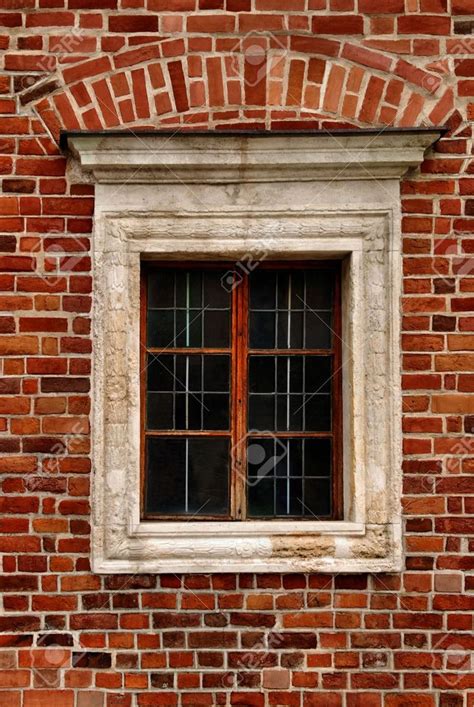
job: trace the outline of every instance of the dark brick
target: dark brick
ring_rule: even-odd
[[[174,673],[151,673],[151,683],[153,687],[160,689],[172,689],[174,686]]]
[[[306,649],[317,648],[317,639],[315,633],[305,632],[280,632],[282,633],[270,634],[268,638],[269,645],[271,645],[276,649],[286,649],[291,648]]]
[[[5,235],[0,237],[0,252],[15,252],[16,248],[16,236],[11,236]]]
[[[48,95],[62,86],[58,80],[53,80],[27,90],[32,83],[27,83],[33,78],[38,78],[35,76],[25,76],[22,81],[17,83],[16,92],[26,91],[20,95],[20,104],[25,105],[33,101],[36,101],[44,96]]]
[[[38,577],[33,575],[12,575],[0,577],[0,591],[5,592],[12,592],[35,591],[38,587]]]
[[[454,278],[435,278],[433,282],[434,286],[434,292],[437,294],[447,294],[455,292],[456,283]]]
[[[459,21],[454,21],[454,33],[459,35],[464,34],[474,34],[474,20],[461,20]]]
[[[72,663],[75,668],[104,669],[111,668],[111,655],[108,653],[100,652],[74,652],[72,658]]]
[[[59,377],[53,378],[46,377],[41,380],[41,391],[45,393],[50,392],[89,392],[90,388],[90,382],[88,378]]]
[[[464,431],[469,434],[474,434],[474,415],[468,415],[464,417]]]
[[[31,179],[18,179],[11,178],[7,179],[4,179],[2,183],[2,191],[5,193],[10,192],[17,193],[21,193],[28,194],[34,192],[35,188],[35,181]]]
[[[20,452],[20,438],[0,438],[0,452],[5,453],[16,453]]]
[[[36,616],[20,616],[16,615],[14,616],[0,616],[0,632],[18,632],[22,633],[26,631],[37,631],[40,627],[40,617]]]
[[[114,575],[105,577],[105,588],[113,590],[149,589],[152,589],[156,587],[157,577],[152,575]]]
[[[65,447],[63,442],[60,438],[50,437],[25,437],[23,440],[23,452],[36,452],[48,454],[64,454]]]
[[[58,633],[45,633],[39,635],[38,640],[38,646],[74,646],[74,639],[72,634]]]
[[[3,395],[12,394],[16,394],[20,393],[21,387],[21,379],[17,378],[0,378],[0,394]]]
[[[432,325],[433,331],[454,331],[456,327],[456,317],[447,316],[443,315],[434,315],[432,319]]]

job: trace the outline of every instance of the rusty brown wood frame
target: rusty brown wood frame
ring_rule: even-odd
[[[188,516],[145,513],[146,471],[146,438],[154,436],[183,436],[228,437],[232,451],[229,481],[229,515],[196,515],[193,520],[226,520],[241,521],[247,519],[246,468],[246,439],[250,436],[247,430],[248,388],[248,355],[328,355],[332,357],[332,393],[331,397],[332,423],[330,432],[260,432],[254,436],[262,437],[268,434],[274,437],[285,437],[328,438],[332,439],[331,509],[330,519],[337,520],[343,518],[342,445],[342,370],[341,273],[340,261],[333,260],[297,261],[265,261],[258,264],[258,268],[273,269],[330,269],[334,274],[333,321],[333,347],[329,349],[252,349],[248,348],[249,272],[245,265],[218,261],[162,261],[142,260],[140,291],[141,300],[140,313],[140,370],[141,448],[140,452],[141,506],[142,518],[148,520],[185,520]],[[220,269],[237,271],[243,280],[231,292],[231,344],[229,348],[183,347],[160,349],[147,346],[146,336],[147,320],[147,282],[151,273],[162,268]],[[165,353],[169,354],[226,354],[231,355],[230,429],[221,431],[160,430],[156,431],[146,431],[147,353]],[[290,520],[313,520],[309,516],[283,516]],[[258,520],[281,520],[282,516],[277,516]]]

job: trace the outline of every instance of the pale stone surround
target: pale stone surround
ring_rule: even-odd
[[[348,572],[401,570],[402,554],[400,501],[401,487],[400,302],[401,272],[399,179],[407,169],[421,163],[425,149],[441,134],[434,129],[367,134],[242,136],[162,135],[69,135],[68,146],[97,183],[95,229],[93,239],[94,280],[93,369],[93,571],[113,573],[149,572],[312,571]],[[140,447],[139,330],[139,280],[141,259],[239,259],[250,253],[254,257],[286,259],[340,258],[343,262],[343,315],[344,521],[145,522],[140,519],[139,484]]]

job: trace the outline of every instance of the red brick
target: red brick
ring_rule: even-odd
[[[473,252],[474,166],[469,150],[473,62],[464,50],[473,5],[465,0],[418,0],[325,0],[155,0],[11,0],[0,12],[0,48],[5,54],[5,76],[0,77],[0,173],[4,175],[0,203],[0,357],[4,357],[0,387],[0,546],[4,599],[0,643],[5,648],[0,704],[19,706],[129,707],[136,705],[221,704],[229,691],[231,704],[368,707],[458,707],[471,700],[472,678],[463,671],[460,682],[447,685],[438,662],[446,653],[445,639],[462,645],[472,628],[473,515],[474,337],[474,280],[469,261]],[[404,275],[402,304],[404,499],[406,572],[365,576],[320,574],[96,575],[90,572],[90,492],[92,471],[88,419],[91,408],[90,312],[95,299],[90,254],[95,189],[72,173],[54,141],[61,126],[76,129],[120,128],[128,123],[156,129],[305,129],[387,125],[398,127],[447,123],[449,131],[427,154],[423,165],[402,180]],[[43,662],[64,643],[67,660],[77,641],[92,657],[60,673]],[[243,77],[233,69],[230,53],[245,51],[253,41],[266,48],[260,66],[242,61]],[[69,50],[60,47],[73,22],[86,31]],[[284,47],[283,58],[271,80],[266,60]],[[28,93],[28,113],[14,114],[16,93]],[[62,256],[46,259],[49,277],[43,277],[43,249],[62,249]],[[41,74],[63,71],[65,90]],[[224,683],[228,668],[240,674],[231,691]],[[25,75],[42,79],[25,92]],[[112,669],[92,662],[102,653]],[[250,670],[238,670],[245,661],[256,661]],[[364,34],[362,44],[349,38]],[[161,679],[172,687],[159,690]]]
[[[52,704],[55,707],[73,707],[74,703],[74,694],[72,690],[39,690],[29,691],[30,690],[24,692],[24,698],[23,707],[51,707]]]
[[[234,17],[227,15],[192,15],[187,17],[187,32],[194,33],[226,33],[234,31],[235,23]],[[244,26],[240,28],[244,31]],[[252,28],[248,27],[247,30]]]
[[[303,703],[304,707],[342,707],[342,695],[335,693],[322,692],[315,693],[305,693]]]
[[[189,106],[187,95],[185,79],[181,61],[175,61],[168,64],[168,68],[172,84],[175,103],[177,111],[182,112],[188,110]]]
[[[403,14],[405,10],[405,5],[403,0],[359,0],[359,11],[364,13],[371,14]]]
[[[472,15],[472,7],[469,0],[453,0],[452,5],[452,10],[453,14],[458,15]]]
[[[113,15],[109,17],[109,30],[112,32],[124,32],[128,33],[145,32],[157,32],[158,28],[158,17],[150,15],[130,15],[122,14],[120,15]]]
[[[340,43],[337,41],[316,37],[295,36],[290,38],[290,48],[295,51],[314,54],[321,54],[334,57],[339,53]]]
[[[109,71],[112,68],[109,57],[101,57],[101,58],[89,60],[72,67],[68,68],[63,71],[64,80],[68,83],[70,83]]]
[[[316,34],[356,35],[363,34],[363,16],[351,15],[339,15],[336,17],[315,16],[312,21],[312,31]]]

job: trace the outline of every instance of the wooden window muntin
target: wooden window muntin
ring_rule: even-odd
[[[141,276],[141,375],[141,513],[144,520],[226,520],[315,520],[313,515],[298,515],[247,516],[246,471],[246,444],[238,442],[253,437],[266,437],[264,432],[250,433],[247,428],[248,408],[248,364],[250,356],[296,356],[330,356],[332,360],[331,427],[327,432],[272,431],[268,436],[278,438],[332,439],[331,499],[331,513],[320,518],[340,520],[343,512],[342,463],[342,375],[341,276],[340,261],[323,260],[311,261],[265,261],[258,264],[258,269],[295,270],[330,270],[333,274],[332,330],[333,334],[331,348],[317,349],[250,349],[249,344],[249,277],[254,271],[242,264],[217,261],[207,262],[157,261],[142,261]],[[193,354],[216,355],[227,354],[231,356],[230,407],[229,431],[170,430],[146,431],[147,354],[157,352],[151,347],[147,347],[147,304],[148,278],[163,268],[195,270],[218,269],[237,273],[239,284],[231,290],[231,339],[229,348],[184,347],[166,347],[166,354]],[[201,515],[147,513],[145,509],[146,479],[146,440],[148,436],[175,437],[228,437],[232,451],[228,479],[229,515]]]

